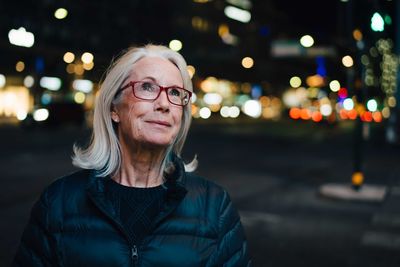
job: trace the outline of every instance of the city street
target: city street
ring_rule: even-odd
[[[329,183],[350,184],[353,167],[353,132],[351,123],[336,125],[327,125],[296,121],[282,121],[278,122],[242,120],[238,123],[230,120],[207,122],[203,120],[194,120],[182,157],[188,162],[197,154],[199,162],[197,173],[225,187],[229,192],[241,216],[248,240],[254,266],[298,267],[359,266],[400,266],[400,147],[385,143],[383,127],[374,125],[370,128],[369,137],[363,147],[362,156],[366,184],[387,186],[385,200],[379,202],[353,201],[329,198],[320,194],[319,187]],[[2,190],[0,198],[0,266],[9,266],[33,203],[46,185],[56,178],[75,170],[71,163],[72,144],[76,141],[81,144],[87,142],[90,131],[71,127],[50,129],[23,129],[12,126],[2,126],[0,130],[0,161],[2,172],[0,183]]]

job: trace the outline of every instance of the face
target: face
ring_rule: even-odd
[[[146,145],[166,147],[171,144],[177,135],[181,125],[183,111],[183,107],[174,105],[169,102],[165,91],[162,91],[157,100],[142,100],[137,98],[133,95],[131,87],[122,91],[121,99],[119,103],[114,106],[111,114],[113,121],[118,124],[118,135],[122,146],[129,145],[137,146],[138,145]],[[162,86],[176,86],[183,87],[183,83],[179,69],[169,61],[165,59],[156,57],[146,57],[141,59],[134,64],[133,69],[126,83],[130,81],[146,81],[153,82]]]

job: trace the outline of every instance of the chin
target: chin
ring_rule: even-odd
[[[164,140],[156,139],[158,140],[153,140],[149,139],[151,140],[146,140],[145,143],[150,146],[162,147],[166,147],[165,148],[171,145],[173,141],[171,140],[173,139]]]

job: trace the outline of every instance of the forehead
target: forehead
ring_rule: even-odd
[[[158,57],[144,57],[139,60],[132,66],[132,70],[130,74],[130,80],[142,80],[148,78],[152,78],[157,82],[163,85],[170,85],[170,84],[183,86],[182,78],[178,67],[168,60],[164,58]]]

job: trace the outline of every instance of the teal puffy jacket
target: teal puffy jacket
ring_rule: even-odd
[[[141,244],[131,244],[115,214],[111,203],[104,191],[104,180],[109,178],[96,177],[94,170],[82,170],[56,180],[45,190],[32,210],[30,220],[23,234],[19,247],[12,266],[63,266],[108,267],[119,266],[164,267],[226,266],[251,266],[247,244],[239,216],[225,190],[214,183],[205,179],[183,171],[183,166],[181,162],[177,166],[175,173],[168,178],[165,184],[167,189],[165,205],[153,223],[151,234],[145,237]]]

